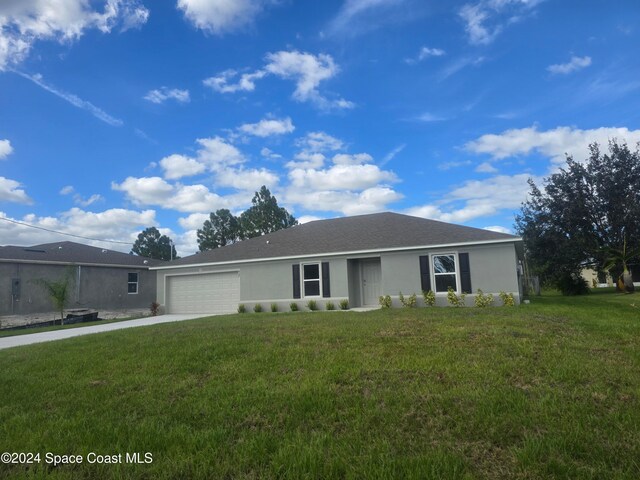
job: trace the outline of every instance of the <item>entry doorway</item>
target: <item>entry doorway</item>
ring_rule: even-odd
[[[378,305],[379,297],[381,294],[381,263],[379,258],[373,259],[364,259],[360,261],[360,269],[362,306],[373,306]]]

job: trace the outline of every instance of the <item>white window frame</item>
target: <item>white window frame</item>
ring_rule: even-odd
[[[446,275],[455,275],[455,280],[456,286],[455,293],[459,294],[461,290],[460,277],[460,273],[459,269],[460,267],[459,260],[457,252],[439,252],[430,254],[431,276],[433,290],[436,295],[446,295],[448,291],[440,292],[436,291],[437,288],[436,283],[436,277]],[[435,266],[434,257],[438,257],[441,256],[453,256],[455,264],[455,271],[452,273],[436,273]]]
[[[127,280],[127,291],[129,295],[133,295],[136,294],[136,296],[139,292],[139,272],[128,272]],[[129,275],[131,274],[135,274],[136,276],[136,281],[134,282],[130,282],[129,279]],[[130,292],[129,290],[129,286],[135,284],[136,288],[136,292]]]
[[[321,262],[306,262],[300,264],[301,268],[301,276],[300,274],[302,294],[301,297],[304,298],[322,298],[323,291],[322,290],[322,266]],[[304,267],[307,265],[318,265],[318,278],[308,279],[304,279]],[[305,282],[312,282],[319,281],[319,295],[305,295]]]

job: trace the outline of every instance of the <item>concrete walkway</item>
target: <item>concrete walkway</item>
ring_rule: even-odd
[[[165,315],[111,323],[100,325],[96,325],[29,334],[25,334],[0,338],[0,350],[13,347],[58,340],[84,335],[92,334],[136,327],[189,320],[211,316],[206,314],[193,314],[189,315],[170,314]]]

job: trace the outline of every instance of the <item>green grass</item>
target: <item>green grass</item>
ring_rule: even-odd
[[[114,332],[0,351],[0,450],[65,454],[152,452],[152,464],[0,466],[0,477],[53,478],[172,478],[307,479],[347,478],[522,479],[552,478],[581,479],[640,478],[640,316],[640,294],[626,296],[605,292],[583,297],[544,296],[518,308],[386,309],[367,313],[329,312],[232,315]]]

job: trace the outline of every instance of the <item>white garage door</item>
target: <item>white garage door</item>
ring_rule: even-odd
[[[207,314],[224,313],[236,313],[240,298],[240,281],[238,272],[173,276],[167,277],[166,282],[167,313],[203,313]]]

